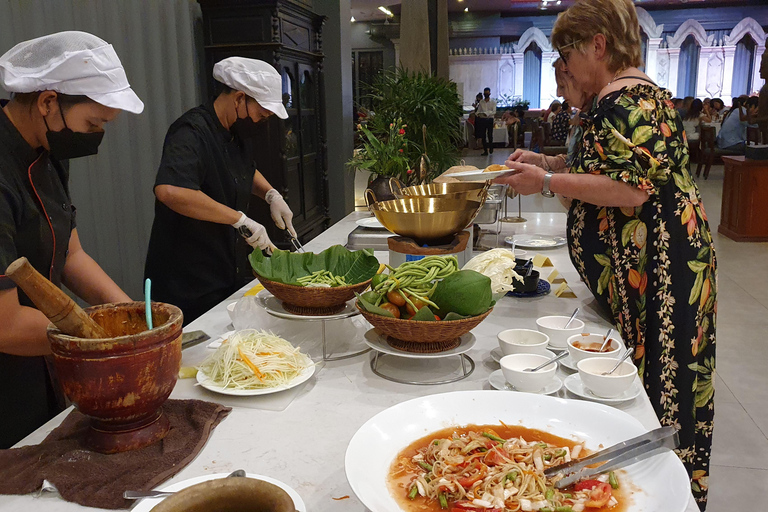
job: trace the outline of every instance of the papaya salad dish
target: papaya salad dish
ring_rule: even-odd
[[[391,491],[402,508],[407,511],[494,512],[577,512],[620,511],[626,499],[622,496],[619,477],[612,472],[597,479],[585,480],[563,489],[555,488],[556,479],[549,479],[544,476],[545,469],[577,459],[588,454],[583,444],[534,429],[502,425],[455,427],[441,430],[414,442],[397,456],[390,469],[389,484]]]

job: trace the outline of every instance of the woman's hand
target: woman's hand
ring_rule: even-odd
[[[542,192],[544,182],[545,170],[535,165],[513,161],[511,156],[505,163],[507,166],[515,171],[504,175],[492,181],[497,184],[507,184],[519,193],[523,195],[528,195]],[[526,151],[522,151],[525,153],[537,154]]]
[[[544,155],[530,151],[518,149],[510,155],[505,163],[506,166],[512,168],[510,162],[530,164],[544,168]]]

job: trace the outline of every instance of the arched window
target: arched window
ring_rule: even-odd
[[[680,51],[678,74],[678,79],[677,96],[681,98],[688,96],[696,97],[696,91],[698,68],[700,48],[696,39],[693,35],[688,35],[681,46]]]
[[[531,43],[524,53],[523,76],[523,99],[530,101],[529,108],[540,108],[541,82],[542,51],[536,43]]]
[[[756,47],[756,43],[748,33],[737,43],[734,58],[734,63],[732,89],[732,96],[737,96],[751,93],[753,85],[752,81],[754,70],[754,55]]]

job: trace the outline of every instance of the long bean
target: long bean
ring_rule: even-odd
[[[440,280],[459,270],[456,257],[428,256],[420,260],[406,262],[395,268],[388,266],[390,273],[386,279],[377,285],[374,289],[380,296],[379,303],[387,293],[397,290],[414,310],[417,310],[410,297],[415,298],[433,307],[437,307],[433,302],[429,300],[436,286],[436,280]]]
[[[346,279],[342,276],[337,276],[326,270],[318,270],[306,276],[298,277],[297,282],[303,286],[316,285],[326,285],[331,287],[342,286],[347,286]]]

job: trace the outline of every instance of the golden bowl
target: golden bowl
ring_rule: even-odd
[[[398,189],[393,187],[393,192],[398,199],[405,196],[430,197],[437,197],[457,199],[466,199],[473,201],[484,202],[487,196],[488,187],[491,185],[489,181],[484,183],[433,183],[417,185]]]
[[[394,233],[420,241],[442,242],[453,235],[460,232],[470,225],[482,206],[482,202],[465,199],[435,197],[408,197],[399,199],[370,203],[369,208],[385,228]]]

